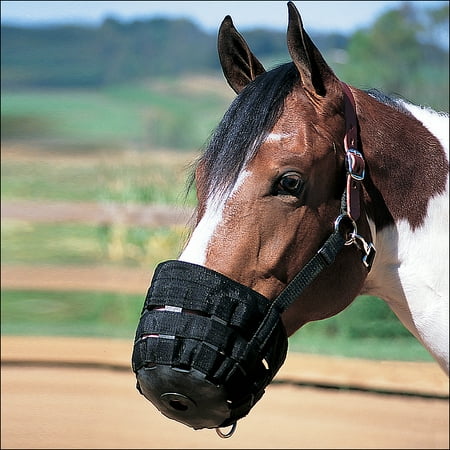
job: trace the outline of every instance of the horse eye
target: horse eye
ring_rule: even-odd
[[[283,175],[278,181],[276,188],[276,194],[281,195],[290,195],[297,196],[300,194],[303,184],[300,174],[294,172],[290,172]]]

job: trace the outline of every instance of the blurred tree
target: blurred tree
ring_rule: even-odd
[[[424,43],[441,46],[448,51],[449,41],[449,3],[445,2],[442,6],[425,11],[425,18],[424,18],[426,25],[424,31],[421,35],[421,37]]]
[[[391,10],[380,16],[370,28],[356,31],[351,37],[348,48],[348,61],[336,71],[350,84],[363,88],[378,88],[389,94],[399,95],[413,102],[448,111],[448,76],[448,45],[445,49],[440,37],[443,29],[448,28],[448,4],[425,12],[409,1],[400,5],[398,9]]]

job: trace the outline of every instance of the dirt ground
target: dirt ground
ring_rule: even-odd
[[[393,391],[401,390],[448,396],[448,379],[436,364],[363,361],[295,354],[291,355],[277,377],[277,383],[271,385],[262,399],[238,425],[235,435],[229,439],[220,439],[213,430],[196,431],[164,417],[135,390],[135,379],[129,367],[131,343],[126,341],[93,339],[2,337],[2,385],[1,448],[90,448],[330,448],[449,448],[449,405],[447,399],[432,399],[415,396],[385,395],[341,389],[320,389],[292,384],[314,380],[318,383],[378,388]]]

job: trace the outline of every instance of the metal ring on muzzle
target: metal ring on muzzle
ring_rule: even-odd
[[[263,394],[265,388],[271,381],[285,360],[287,349],[287,336],[279,314],[273,318],[268,335],[261,339],[257,333],[269,310],[270,300],[249,288],[205,267],[180,261],[167,261],[157,266],[144,306],[137,330],[132,359],[138,390],[166,416],[196,429],[225,427],[231,425],[246,415]]]

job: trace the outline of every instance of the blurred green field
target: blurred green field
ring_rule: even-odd
[[[92,336],[130,339],[130,349],[132,345],[133,335],[143,302],[143,297],[135,295],[114,293],[55,291],[2,290],[1,315],[2,334],[49,336]]]
[[[154,268],[161,261],[177,257],[188,234],[188,228],[180,225],[176,225],[164,227],[142,227],[128,226],[120,223],[114,224],[88,225],[67,223],[59,224],[33,223],[21,221],[5,220],[2,224],[2,264],[61,265],[105,265]]]
[[[144,296],[117,293],[13,290],[2,290],[1,325],[3,334],[37,335],[46,336],[78,336],[105,337],[129,339],[131,345],[140,313],[143,304]],[[416,360],[432,361],[431,357],[421,345],[393,318],[390,309],[377,298],[359,297],[345,312],[336,317],[308,324],[288,340],[290,351],[375,359]]]
[[[188,150],[199,149],[215,127],[233,97],[231,90],[222,79],[193,77],[179,80],[171,79],[160,79],[132,84],[112,85],[97,89],[34,89],[16,91],[2,90],[1,135],[4,141],[17,139],[42,142],[54,148],[59,148],[70,145],[80,148],[90,148],[101,146],[113,149],[128,147],[141,148],[155,148],[162,147]]]
[[[188,179],[192,170],[190,166],[197,156],[195,152],[151,151],[144,151],[93,150],[90,155],[70,148],[56,153],[41,152],[37,147],[11,146],[3,145],[1,171],[2,200],[40,200],[84,202],[88,201],[106,203],[110,202],[127,203],[145,203],[195,205],[195,190],[188,191]]]

